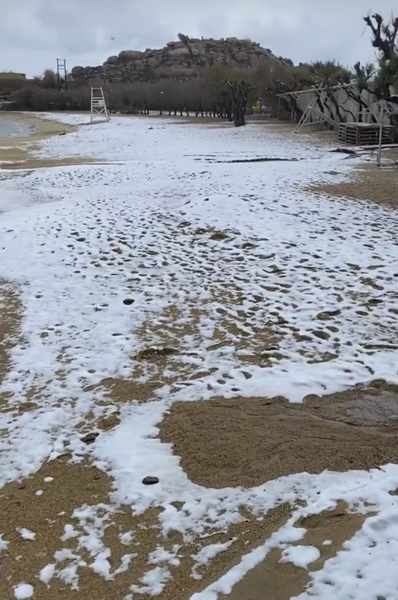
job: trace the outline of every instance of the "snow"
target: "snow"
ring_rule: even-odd
[[[39,577],[42,582],[47,585],[49,584],[55,573],[56,564],[47,564],[46,566],[42,568],[39,574]]]
[[[313,583],[307,592],[298,596],[296,600],[308,600],[314,597],[319,597],[323,600],[331,600],[337,598],[382,598],[389,600],[397,599],[398,591],[398,510],[397,503],[393,502],[390,509],[384,510],[382,515],[369,518],[362,529],[355,535],[353,539],[346,543],[343,551],[339,552],[336,557],[327,561],[323,570],[312,574]]]
[[[29,584],[23,583],[19,583],[14,589],[14,595],[17,600],[25,600],[32,597],[34,591],[33,587]]]
[[[6,550],[9,544],[9,542],[4,539],[2,534],[0,534],[0,552],[2,552]]]
[[[194,568],[192,570],[192,577],[195,579],[201,579],[202,577],[198,571],[198,567],[207,565],[210,562],[217,556],[228,549],[234,542],[236,538],[224,543],[220,543],[210,544],[202,548],[197,554],[192,556],[195,564]]]
[[[64,527],[64,533],[62,537],[62,541],[66,541],[69,539],[75,538],[79,535],[75,528],[70,524],[66,524]]]
[[[221,553],[228,549],[232,544],[233,540],[225,543],[221,543],[213,544],[206,546],[201,550],[193,557],[196,563],[200,565],[205,565],[216,556]]]
[[[130,545],[134,538],[134,532],[132,531],[128,531],[119,535],[120,542],[124,545]]]
[[[279,562],[289,562],[296,566],[301,568],[305,568],[312,563],[319,559],[321,555],[319,550],[315,547],[309,546],[291,546],[283,551],[281,561]]]
[[[141,585],[132,585],[130,590],[138,594],[147,594],[150,596],[155,596],[160,594],[164,589],[167,583],[171,577],[169,570],[165,567],[156,567],[149,571],[142,577],[141,581]]]
[[[130,554],[126,554],[121,557],[121,562],[118,568],[114,571],[114,576],[124,573],[129,570],[134,560],[137,556],[137,554],[131,553]]]
[[[110,572],[111,574],[111,566],[109,560],[111,553],[109,549],[105,549],[97,554],[94,561],[91,565],[93,571],[108,580],[112,578]]]
[[[305,530],[298,528],[294,528],[290,522],[278,532],[272,535],[266,543],[253,550],[242,558],[241,562],[230,570],[217,581],[211,584],[204,590],[192,596],[191,600],[217,600],[218,594],[229,594],[236,583],[240,581],[245,574],[264,560],[271,549],[277,547],[281,544],[289,542],[295,542],[303,537]]]
[[[367,472],[296,474],[250,489],[208,489],[190,482],[172,448],[157,438],[159,424],[174,401],[203,401],[212,397],[286,396],[291,402],[300,402],[309,394],[325,395],[380,378],[398,384],[397,303],[398,221],[389,210],[363,202],[333,199],[302,190],[314,181],[337,182],[351,177],[356,161],[329,152],[327,145],[312,146],[252,124],[241,130],[173,124],[165,120],[115,117],[110,123],[80,128],[70,134],[45,140],[37,155],[43,157],[85,156],[109,162],[29,171],[16,178],[5,170],[0,176],[0,279],[12,280],[23,303],[22,341],[11,352],[11,368],[0,389],[9,396],[9,410],[0,413],[0,484],[28,476],[67,450],[75,460],[90,459],[113,478],[114,487],[110,505],[77,507],[61,541],[73,540],[73,549],[60,549],[38,575],[48,585],[54,576],[77,590],[80,568],[85,565],[107,580],[129,568],[135,556],[127,553],[115,567],[103,538],[118,504],[129,505],[138,516],[151,506],[163,508],[159,518],[162,536],[177,530],[187,543],[242,521],[241,505],[260,517],[284,502],[306,506],[294,510],[288,523],[210,586],[192,597],[196,600],[216,600],[218,593],[226,593],[275,546],[292,562],[314,560],[315,550],[296,547],[306,532],[295,525],[302,516],[320,513],[341,500],[368,516],[363,529],[317,573],[311,573],[312,587],[299,600],[313,593],[322,600],[333,598],[397,598],[397,499],[388,492],[398,489],[398,465],[389,465]],[[80,441],[82,426],[116,408],[104,406],[99,382],[110,377],[128,378],[141,367],[138,383],[158,382],[149,403],[138,404],[134,395],[120,409],[120,424],[101,434],[90,448]],[[161,346],[168,323],[164,313],[176,307],[171,342],[178,352],[173,384],[156,381],[156,366],[148,364],[144,370],[135,356],[149,346]],[[159,547],[134,593],[160,594],[171,577],[170,567],[178,561],[179,550]],[[210,544],[195,555],[194,568],[214,559],[223,544]],[[258,335],[265,329],[276,337],[275,344],[260,349],[264,361],[249,360],[259,349]],[[234,163],[230,160],[264,157],[298,158],[294,162]],[[38,389],[32,410],[21,413],[18,409],[29,389]],[[241,334],[235,334],[221,324],[220,316],[241,326]],[[83,115],[48,115],[76,125]],[[159,476],[159,485],[142,486],[145,475]],[[122,533],[122,543],[131,543],[134,531]],[[227,233],[224,241],[211,238],[217,229]],[[128,297],[135,301],[128,307],[122,301]],[[32,586],[20,584],[22,594]],[[200,307],[200,317],[196,325],[194,317]],[[327,321],[318,315],[329,312]]]
[[[180,548],[180,546],[176,545],[173,552],[168,551],[159,545],[155,551],[151,552],[148,558],[148,563],[157,565],[158,564],[169,564],[175,566],[177,566],[181,563],[177,557],[178,551]]]
[[[27,541],[34,541],[36,537],[36,534],[32,531],[26,528],[19,528],[21,529],[17,529],[18,533],[20,534],[21,538]]]

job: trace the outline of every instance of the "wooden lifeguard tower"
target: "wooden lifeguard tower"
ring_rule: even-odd
[[[101,88],[91,88],[91,108],[90,123],[103,122],[109,121],[110,117],[105,98],[102,86]]]

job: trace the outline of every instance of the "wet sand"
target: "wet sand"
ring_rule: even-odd
[[[111,480],[103,472],[85,463],[79,464],[70,462],[67,455],[45,464],[33,477],[4,486],[0,492],[0,499],[3,509],[0,515],[0,530],[9,544],[1,559],[0,598],[12,598],[9,591],[21,581],[33,582],[35,589],[35,596],[41,600],[79,600],[83,597],[104,600],[125,598],[132,585],[137,585],[147,570],[151,554],[160,546],[171,552],[176,545],[180,546],[178,562],[172,568],[173,578],[158,596],[159,600],[187,600],[193,593],[198,592],[237,563],[243,553],[254,548],[285,523],[289,515],[289,505],[282,505],[269,512],[262,522],[247,512],[244,520],[215,535],[196,536],[190,541],[184,541],[178,532],[170,533],[166,541],[161,535],[158,517],[161,509],[149,509],[141,515],[133,515],[129,507],[110,508]],[[72,536],[63,538],[65,525],[72,526],[79,535],[95,532],[94,517],[81,522],[74,513],[74,509],[81,506],[94,509],[99,529],[103,520],[105,529],[104,542],[111,550],[110,561],[112,570],[116,570],[127,553],[134,556],[133,566],[112,579],[106,579],[92,570],[93,558],[88,549],[78,548],[79,538]],[[220,554],[211,564],[201,566],[196,579],[192,578],[193,556],[209,543],[225,543],[234,540],[228,550]],[[74,588],[62,580],[62,569],[73,568],[73,557],[75,553],[83,558],[78,568],[79,588]],[[56,572],[49,587],[37,577],[44,565],[56,565]],[[20,528],[27,528],[36,535],[32,540],[22,539]],[[126,543],[121,541],[120,535],[134,530],[133,538]],[[71,553],[62,560],[56,560],[56,552],[62,550]],[[137,597],[144,599],[151,596],[140,593]]]
[[[61,159],[46,159],[34,157],[34,152],[41,142],[50,137],[60,135],[65,135],[77,129],[77,126],[69,125],[59,122],[24,113],[18,113],[10,112],[4,113],[0,112],[0,120],[7,120],[20,125],[25,132],[22,136],[18,134],[0,137],[0,169],[12,170],[29,169],[99,163],[95,159],[91,159],[86,157],[65,157]]]
[[[245,577],[234,587],[229,595],[220,595],[218,600],[288,600],[304,592],[310,581],[310,573],[321,569],[326,561],[336,556],[338,552],[342,550],[345,542],[351,539],[364,523],[365,519],[362,515],[349,513],[347,506],[343,503],[339,503],[335,509],[302,519],[296,525],[307,529],[306,536],[295,545],[316,547],[320,553],[320,558],[310,565],[308,570],[295,566],[291,563],[281,562],[283,552],[279,549],[272,550],[263,562],[247,573]],[[323,545],[326,540],[328,545]]]
[[[308,188],[309,191],[317,193],[326,194],[330,197],[347,198],[354,200],[370,201],[387,207],[396,209],[398,206],[398,149],[394,150],[387,150],[383,152],[383,163],[381,167],[377,167],[375,152],[371,153],[371,156],[358,167],[355,170],[349,181],[335,184],[316,184]]]
[[[11,350],[16,345],[18,338],[20,325],[20,321],[22,316],[22,308],[19,297],[18,292],[14,286],[7,282],[0,280],[0,385],[7,373],[9,368]],[[1,406],[1,393],[0,395],[0,408]]]
[[[284,399],[250,398],[237,398],[229,400],[218,398],[204,402],[184,402],[174,404],[159,429],[162,441],[173,444],[175,454],[181,457],[182,465],[190,480],[200,485],[213,488],[236,487],[253,487],[283,476],[295,473],[320,473],[326,470],[342,472],[355,469],[366,470],[385,464],[398,462],[398,388],[379,382],[367,387],[360,387],[322,398],[310,397],[301,405],[290,404]]]

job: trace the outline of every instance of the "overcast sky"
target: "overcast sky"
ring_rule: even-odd
[[[249,37],[275,53],[292,59],[296,62],[335,58],[345,65],[351,65],[358,60],[364,62],[375,59],[369,39],[369,33],[361,18],[374,9],[389,17],[394,6],[393,0],[138,0],[0,0],[1,15],[0,24],[0,70],[15,70],[33,74],[41,74],[45,68],[55,68],[56,57],[66,57],[69,66],[101,64],[107,57],[124,49],[140,49],[161,47],[167,42],[176,38],[179,31],[196,37]]]

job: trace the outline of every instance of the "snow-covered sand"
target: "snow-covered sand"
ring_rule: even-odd
[[[107,165],[89,165],[37,170],[16,178],[0,177],[0,277],[13,282],[21,294],[24,310],[22,342],[12,352],[12,367],[0,390],[12,394],[8,404],[12,410],[0,414],[0,481],[4,483],[33,474],[45,460],[61,455],[66,448],[81,460],[86,455],[115,479],[114,503],[129,504],[139,513],[151,506],[163,506],[160,518],[164,535],[177,529],[185,538],[211,530],[223,530],[240,519],[239,507],[244,505],[261,515],[282,502],[305,500],[306,508],[297,508],[288,523],[262,546],[242,557],[241,563],[193,598],[197,600],[214,600],[219,592],[226,592],[275,545],[285,549],[284,558],[304,565],[315,552],[288,549],[306,533],[293,526],[301,516],[320,512],[342,500],[362,512],[377,512],[336,558],[327,562],[322,571],[313,575],[314,594],[319,598],[397,598],[398,584],[396,564],[398,499],[388,493],[398,487],[398,466],[391,465],[377,471],[291,475],[253,489],[206,489],[189,481],[172,449],[157,439],[157,427],[168,407],[175,401],[205,400],[212,397],[284,396],[298,403],[308,394],[324,395],[379,378],[398,384],[397,306],[398,250],[398,221],[395,214],[371,204],[329,199],[302,190],[314,181],[332,182],[350,176],[354,162],[322,145],[311,146],[259,124],[240,129],[172,123],[166,120],[114,117],[111,122],[89,127],[43,142],[39,157],[85,156],[110,161]],[[137,354],[149,346],[158,346],[163,314],[171,307],[176,308],[174,345],[182,368],[172,382],[157,386],[150,403],[139,404],[133,396],[121,409],[121,425],[101,435],[89,450],[79,437],[83,420],[108,414],[110,405],[99,405],[103,392],[95,387],[106,377],[128,378],[137,366]],[[159,593],[167,583],[176,554],[165,554],[132,591],[131,599],[141,592]],[[256,350],[256,335],[266,327],[279,339],[263,365],[247,360]],[[99,542],[92,545],[93,571],[111,578],[108,550]],[[41,390],[35,409],[20,414],[17,409],[31,387]],[[148,474],[158,476],[161,484],[144,488],[141,479]],[[54,115],[71,124],[82,122],[82,115]],[[76,568],[73,583],[78,585],[79,555],[70,555],[70,564]],[[223,326],[220,317],[239,324],[240,335]],[[197,555],[197,562],[213,559],[216,547]],[[293,159],[267,162],[233,162],[263,157]],[[142,385],[154,377],[150,365],[140,375]],[[57,574],[56,566],[41,573],[48,584]],[[77,507],[76,517],[84,524],[88,513]],[[195,330],[189,328],[195,311],[201,314]],[[150,322],[151,330],[144,340],[139,331]],[[26,594],[30,587],[23,581],[16,594]],[[101,539],[101,526],[87,535]],[[184,510],[176,510],[175,502],[183,503]]]

